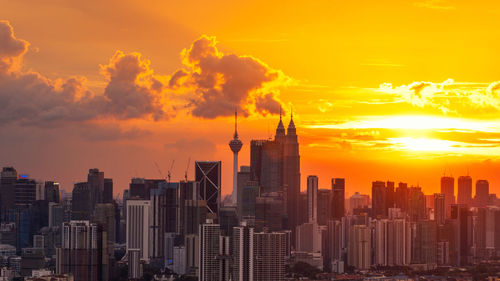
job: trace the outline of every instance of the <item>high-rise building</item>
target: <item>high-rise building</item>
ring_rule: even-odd
[[[409,191],[408,206],[408,214],[411,220],[415,221],[419,220],[427,218],[426,217],[426,207],[425,196],[420,187],[411,187]]]
[[[199,194],[201,200],[205,200],[208,213],[214,214],[218,214],[220,206],[221,198],[221,161],[195,161],[195,181],[199,182],[200,185]]]
[[[71,221],[63,223],[62,234],[62,247],[57,249],[57,261],[56,270],[57,274],[61,274],[70,273],[74,275],[74,281],[109,280],[108,269],[108,255],[106,246],[107,242],[102,239],[103,234],[102,230],[99,226],[88,221]]]
[[[388,212],[387,214],[388,209],[386,203],[386,197],[387,199],[386,191],[386,187],[385,182],[380,181],[376,181],[372,183],[372,217],[375,218],[382,218],[387,217]]]
[[[469,176],[460,176],[458,179],[458,190],[457,203],[460,204],[466,204],[471,207],[472,199],[472,178]]]
[[[308,214],[308,221],[311,222],[317,222],[318,198],[318,177],[314,175],[312,175],[307,177],[307,198],[308,206],[307,210]]]
[[[387,180],[386,187],[386,204],[387,208],[394,208],[395,206],[395,187],[394,182],[388,181]]]
[[[144,261],[149,261],[150,255],[150,239],[151,234],[150,230],[152,222],[151,221],[151,202],[148,200],[140,200],[128,199],[127,204],[126,236],[126,245],[127,251],[130,249],[140,249],[140,259]]]
[[[331,183],[332,185],[332,207],[331,205],[332,217],[334,219],[341,219],[345,214],[345,179],[341,178],[333,178]]]
[[[233,228],[233,272],[232,276],[234,281],[250,281],[254,280],[254,228],[247,226],[244,221],[240,226]]]
[[[15,184],[15,204],[18,208],[21,207],[26,207],[32,205],[36,199],[36,195],[37,185],[36,181],[30,179],[26,176],[18,179]]]
[[[284,173],[283,177],[287,192],[286,195],[286,201],[288,220],[288,228],[293,231],[298,224],[297,220],[299,212],[298,207],[298,199],[300,192],[300,161],[298,137],[296,133],[296,130],[292,114],[287,130],[284,147],[284,167],[283,169]]]
[[[357,209],[363,209],[368,207],[370,203],[370,200],[369,195],[361,194],[359,192],[355,192],[349,199],[349,214],[354,214],[354,210]]]
[[[45,200],[47,200],[49,202],[60,203],[60,187],[59,183],[51,181],[46,181],[45,184]]]
[[[233,153],[233,180],[232,201],[233,205],[237,205],[238,187],[238,153],[241,149],[241,148],[243,144],[240,139],[239,141],[237,130],[237,112],[235,112],[235,129],[234,133],[233,138],[229,143],[230,148]]]
[[[322,234],[321,230],[316,221],[311,222],[305,223],[301,225],[297,226],[296,237],[296,249],[297,251],[314,253],[312,252],[321,252],[321,248]]]
[[[74,220],[90,220],[93,212],[93,207],[91,203],[91,190],[90,190],[87,182],[74,183],[74,187],[72,192],[71,211],[71,218]]]
[[[445,198],[446,218],[449,218],[451,215],[451,205],[456,203],[455,202],[454,183],[454,178],[445,176],[441,178],[441,194],[444,194]]]
[[[232,259],[230,251],[231,248],[230,243],[230,237],[228,236],[221,236],[223,235],[219,236],[219,255],[217,258],[220,260],[219,265],[219,278],[216,280],[223,281],[228,281],[232,280],[231,277],[231,261]]]
[[[103,201],[104,187],[104,172],[100,171],[98,171],[100,170],[95,168],[93,169],[89,169],[88,179],[87,181],[90,192],[90,200],[92,208],[92,210],[97,203],[102,203]]]
[[[463,266],[468,264],[469,248],[469,243],[471,239],[469,228],[469,210],[466,204],[453,204],[451,207],[451,219],[453,224],[454,230],[454,237],[452,237],[454,243],[453,247],[455,254],[451,256],[455,259],[450,261],[452,265],[459,266]]]
[[[259,232],[254,234],[254,281],[283,281],[285,278],[285,266],[286,244],[286,233],[282,232]]]
[[[406,183],[399,182],[398,187],[395,192],[395,202],[396,208],[398,208],[403,212],[407,212],[408,210],[408,201],[409,191]]]
[[[420,220],[412,224],[414,231],[413,230],[414,235],[412,241],[412,264],[426,264],[428,269],[432,269],[437,265],[436,254],[436,250],[437,226],[435,221],[427,220]]]
[[[255,227],[257,231],[261,231],[265,228],[267,228],[271,231],[279,231],[283,229],[283,222],[284,204],[283,199],[281,195],[277,193],[272,193],[270,194],[263,194],[256,199],[255,212]]]
[[[298,199],[300,195],[300,160],[298,139],[294,122],[292,117],[286,132],[280,115],[280,120],[276,132],[274,140],[251,140],[251,155],[250,159],[251,167],[251,179],[257,181],[261,188],[261,194],[270,193],[282,193],[285,201],[286,213],[288,218],[287,223],[287,228],[294,231],[299,222]]]
[[[181,181],[180,186],[180,200],[179,198],[180,209],[179,207],[181,221],[180,226],[180,232],[181,236],[192,234],[198,235],[199,225],[205,222],[208,217],[208,209],[206,206],[206,201],[201,198],[199,188],[200,190],[200,186],[199,182],[187,181]],[[210,218],[214,218],[212,215]]]
[[[409,265],[410,261],[411,230],[409,224],[403,219],[383,219],[374,221],[374,239],[373,243],[374,255],[374,264],[382,266],[402,266]]]
[[[369,227],[365,225],[352,225],[349,232],[348,253],[348,265],[349,265],[361,270],[366,270],[370,268],[371,264],[371,231]]]
[[[446,200],[446,195],[441,193],[435,193],[434,196],[434,219],[438,225],[442,225],[445,223],[446,217],[446,210],[445,206]]]
[[[324,263],[325,267],[330,269],[335,272],[338,272],[338,266],[336,267],[332,266],[332,263],[338,265],[342,263],[341,270],[345,261],[343,257],[344,246],[343,239],[342,222],[338,220],[328,220],[327,227],[326,236],[324,239],[325,246],[322,253],[324,258]]]
[[[319,225],[327,225],[328,220],[331,218],[331,213],[332,215],[331,209],[332,191],[329,189],[319,189],[318,192],[318,196],[317,203],[318,201],[317,216],[317,221]]]
[[[489,203],[489,184],[487,180],[478,180],[476,183],[476,189],[475,200],[476,206],[483,207],[488,205]]]
[[[214,223],[210,220],[207,220],[207,222],[200,225],[199,230],[199,247],[200,251],[199,258],[199,281],[219,281],[220,261],[219,257],[220,251],[220,225]]]
[[[1,214],[3,215],[8,209],[14,208],[15,204],[15,196],[16,198],[15,189],[15,184],[18,178],[17,171],[12,167],[3,167],[0,178],[0,200]]]
[[[244,219],[249,220],[255,220],[256,210],[256,201],[259,194],[259,189],[258,182],[254,181],[248,181],[239,189],[238,208],[238,215],[240,220]]]
[[[113,201],[113,180],[110,178],[104,178],[103,196],[102,203],[112,203]]]

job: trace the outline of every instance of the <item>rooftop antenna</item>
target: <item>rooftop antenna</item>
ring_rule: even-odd
[[[237,109],[235,109],[235,128],[234,137],[235,139],[238,138],[237,127]]]

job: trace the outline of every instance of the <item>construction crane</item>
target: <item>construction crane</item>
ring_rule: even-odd
[[[171,176],[171,172],[173,168],[175,162],[175,158],[174,160],[172,160],[171,166],[167,173],[167,182],[170,183]]]
[[[189,156],[187,165],[184,176],[185,178],[185,180],[187,183],[188,173],[190,162],[190,158]]]
[[[165,179],[165,177],[164,177],[162,172],[157,162],[154,162],[155,166],[156,166],[157,170],[159,173],[161,177],[161,178]]]

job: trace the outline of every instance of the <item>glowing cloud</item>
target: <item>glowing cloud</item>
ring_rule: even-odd
[[[231,116],[236,109],[246,116],[252,113],[269,114],[275,114],[279,112],[281,103],[277,97],[277,87],[287,83],[288,78],[280,71],[272,69],[264,63],[255,58],[248,56],[240,56],[233,54],[224,54],[217,49],[215,37],[202,36],[188,48],[182,51],[183,64],[187,69],[180,70],[173,74],[169,84],[172,88],[181,86],[193,92],[188,106],[194,116],[206,118],[215,118],[219,116]]]

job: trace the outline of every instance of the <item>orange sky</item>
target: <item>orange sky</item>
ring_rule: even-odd
[[[372,180],[402,181],[422,186],[426,194],[439,191],[439,177],[444,173],[460,176],[468,173],[475,179],[489,179],[492,192],[500,192],[500,84],[498,74],[500,38],[500,4],[495,1],[272,1],[162,1],[158,0],[132,1],[0,0],[0,39],[0,85],[0,165],[10,165],[39,179],[57,179],[70,192],[73,182],[86,179],[87,168],[98,167],[115,180],[115,193],[121,192],[133,176],[160,177],[154,163],[158,162],[165,175],[174,158],[173,179],[183,178],[188,160],[223,160],[223,193],[230,193],[232,156],[227,144],[232,136],[232,109],[240,109],[240,137],[244,143],[239,164],[249,164],[249,140],[269,137],[277,126],[279,104],[287,111],[286,124],[292,106],[300,140],[303,189],[307,175],[318,174],[320,187],[329,187],[330,177],[345,177],[348,194],[358,191],[370,193]],[[194,173],[192,162],[188,173]]]

